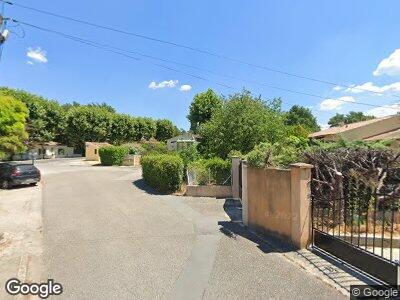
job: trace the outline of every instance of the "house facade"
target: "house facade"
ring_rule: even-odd
[[[190,133],[185,133],[172,138],[171,138],[167,140],[167,149],[170,151],[178,151],[185,148],[197,143],[195,135]]]
[[[102,147],[110,146],[112,145],[106,142],[86,142],[85,145],[85,156],[86,160],[91,161],[100,161],[99,150]]]
[[[328,141],[334,141],[341,140],[354,141],[359,140],[370,141],[389,140],[400,141],[400,113],[395,115],[349,124],[338,127],[334,127],[310,134],[309,137],[313,139],[318,139]]]
[[[29,150],[25,153],[13,155],[12,160],[19,160],[40,159],[46,159],[61,158],[74,157],[74,148],[55,142],[46,142],[44,143],[36,143],[29,146]]]

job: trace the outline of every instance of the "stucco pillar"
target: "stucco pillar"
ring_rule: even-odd
[[[311,236],[310,221],[311,223],[311,202],[310,198],[311,194],[310,187],[312,165],[301,163],[291,164],[291,239],[293,244],[300,249],[305,248],[309,245]]]
[[[244,161],[242,163],[242,196],[241,200],[242,206],[242,221],[245,226],[248,226],[248,189],[247,170],[248,170],[247,163],[248,162]]]
[[[240,198],[240,194],[239,189],[240,189],[239,184],[239,171],[240,163],[241,159],[238,157],[232,157],[231,176],[232,174],[232,196],[234,199],[238,199]]]

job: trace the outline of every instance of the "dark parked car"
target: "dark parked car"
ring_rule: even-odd
[[[41,177],[40,171],[32,164],[26,164],[11,162],[7,162],[3,163],[0,163],[0,188],[7,189],[14,186],[22,185],[27,184],[32,185],[36,185],[40,181]]]

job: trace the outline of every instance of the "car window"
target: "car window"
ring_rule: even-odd
[[[22,172],[35,171],[38,169],[35,166],[31,165],[20,165],[16,167],[18,168],[17,169]]]

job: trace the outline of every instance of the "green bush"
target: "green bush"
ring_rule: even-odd
[[[231,174],[231,163],[228,161],[221,158],[215,157],[216,158],[207,159],[205,163],[206,169],[208,169],[210,172],[211,177],[214,181],[216,185],[220,185],[227,184],[227,180]]]
[[[247,155],[247,159],[249,166],[254,167],[260,168],[265,166],[282,167],[286,167],[293,163],[302,161],[301,153],[308,146],[302,139],[294,136],[290,136],[283,140],[274,144],[268,143],[261,143],[258,145],[251,151]]]
[[[193,174],[194,177],[193,180],[196,181],[190,184],[204,185],[207,185],[211,183],[210,173],[208,169],[206,168],[205,164],[204,159],[201,159],[196,161],[189,163],[188,167],[187,167],[190,173]]]
[[[154,154],[142,157],[141,161],[143,176],[144,180],[151,186],[157,190],[161,192],[173,192],[179,190],[182,182],[183,174],[184,167],[182,159],[178,156],[169,154]]]
[[[125,156],[129,154],[129,149],[128,147],[120,146],[106,146],[108,147],[103,147],[99,149],[99,153],[101,164],[105,166],[117,165],[121,165]]]
[[[231,174],[231,165],[230,161],[221,159],[223,158],[214,157],[209,159],[201,159],[193,162],[189,164],[188,168],[191,172],[195,173],[196,177],[197,184],[202,185],[212,184],[219,185],[229,185],[230,183],[229,178]]]
[[[188,164],[199,159],[200,157],[200,155],[197,149],[197,146],[195,145],[191,145],[187,147],[179,151],[178,150],[178,155],[182,158],[185,168],[187,168]]]
[[[168,153],[168,149],[167,148],[166,143],[162,142],[157,142],[154,141],[150,142],[142,143],[141,146],[143,148],[142,155],[151,155],[162,154],[166,154]]]
[[[268,143],[262,143],[258,145],[255,148],[247,154],[247,161],[249,166],[251,167],[260,168],[266,165],[267,165],[270,160],[271,152],[272,145]]]

